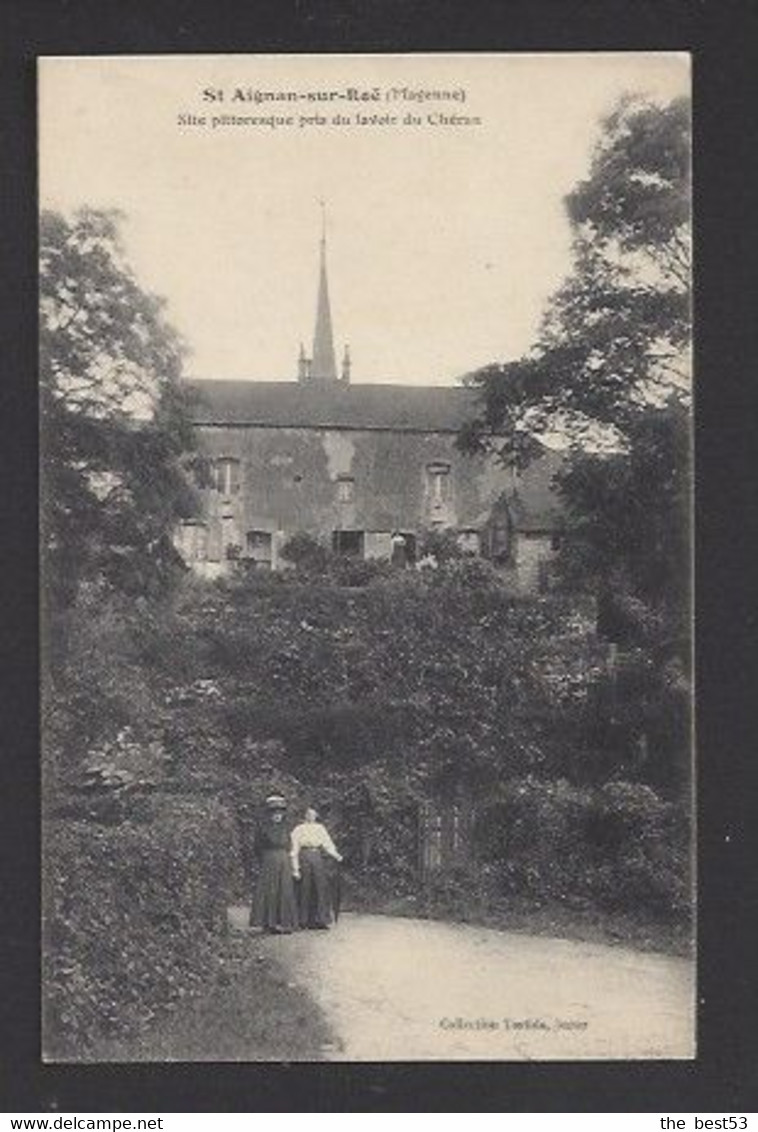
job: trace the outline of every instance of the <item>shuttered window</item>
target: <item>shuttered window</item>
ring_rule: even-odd
[[[233,457],[220,457],[214,463],[213,470],[214,488],[225,497],[238,493],[240,489],[240,460]]]

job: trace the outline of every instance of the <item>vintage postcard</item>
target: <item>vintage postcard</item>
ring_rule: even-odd
[[[696,1053],[691,685],[690,59],[684,53],[44,57],[39,60],[40,346],[43,653],[43,1053],[47,1061],[550,1061],[693,1058]]]

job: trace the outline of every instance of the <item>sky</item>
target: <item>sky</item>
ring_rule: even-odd
[[[167,316],[189,345],[188,376],[213,379],[293,380],[301,341],[310,353],[315,314],[322,199],[326,204],[328,269],[337,356],[349,342],[355,383],[455,384],[463,374],[488,363],[517,358],[532,346],[546,302],[570,269],[570,235],[562,199],[587,173],[602,119],[625,93],[642,94],[662,103],[689,91],[689,56],[665,53],[510,55],[65,57],[40,60],[40,204],[69,213],[81,206],[121,209],[126,252],[141,285],[167,299]],[[257,103],[238,96],[248,92],[278,95]],[[219,123],[223,115],[260,120],[241,124]],[[291,124],[269,125],[272,115]]]

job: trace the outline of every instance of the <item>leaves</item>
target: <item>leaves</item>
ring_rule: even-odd
[[[119,214],[84,209],[69,221],[57,213],[43,212],[40,228],[40,395],[42,470],[41,487],[44,583],[52,612],[71,604],[83,579],[101,579],[114,588],[132,594],[165,591],[181,566],[172,544],[173,527],[179,517],[189,515],[195,502],[186,477],[191,461],[192,437],[180,380],[184,349],[163,315],[163,302],[142,290],[128,267],[118,233]]]
[[[536,346],[526,359],[507,365],[491,365],[467,379],[481,394],[482,412],[458,442],[466,450],[487,447],[519,467],[533,460],[546,436],[563,443],[566,458],[553,483],[564,504],[565,529],[556,561],[563,585],[597,594],[600,633],[621,646],[644,649],[648,671],[656,672],[641,694],[628,696],[624,717],[628,726],[655,734],[671,768],[684,765],[689,742],[686,676],[689,660],[689,575],[692,481],[690,379],[690,120],[685,99],[661,107],[638,99],[625,99],[604,123],[587,178],[570,193],[565,203],[572,228],[574,261],[570,276],[550,301]]]
[[[73,781],[93,784],[92,795],[124,800],[111,822],[49,818],[46,831],[45,936],[48,1048],[78,1058],[105,1033],[120,1033],[148,1025],[215,968],[225,904],[241,902],[253,865],[249,858],[255,809],[271,790],[283,790],[294,808],[315,803],[325,814],[360,897],[415,898],[421,912],[478,918],[489,899],[516,893],[531,902],[585,897],[604,904],[643,903],[668,916],[687,909],[686,830],[645,777],[660,755],[655,748],[634,781],[626,748],[593,747],[593,690],[606,675],[604,652],[593,638],[591,604],[560,595],[517,599],[486,565],[466,558],[441,564],[429,579],[410,572],[354,590],[324,579],[303,585],[297,577],[220,587],[187,585],[168,608],[86,587],[68,616],[69,650],[56,684],[58,721],[46,738],[46,762],[59,755]],[[487,861],[422,888],[417,871],[419,806],[462,788],[495,822],[481,842]],[[648,668],[633,657],[618,684],[618,707],[635,710],[634,680]],[[676,687],[682,675],[669,663],[666,678]]]
[[[46,832],[45,919],[45,1048],[60,1057],[79,1059],[98,1044],[103,1035],[136,1032],[186,993],[205,983],[218,966],[219,944],[216,932],[225,919],[227,904],[239,894],[242,881],[236,829],[230,812],[213,800],[163,797],[150,823],[139,825],[126,822],[109,829],[83,822],[53,822]]]
[[[130,728],[124,728],[112,739],[102,741],[98,746],[88,752],[81,771],[81,784],[86,789],[102,789],[120,792],[129,792],[151,790],[161,782],[165,774],[166,753],[161,743],[155,740],[146,744],[137,741]]]
[[[493,365],[469,376],[468,382],[482,390],[483,409],[479,422],[460,443],[473,448],[487,436],[497,440],[510,435],[534,438],[553,428],[586,448],[588,441],[599,443],[605,434],[622,451],[633,441],[629,431],[639,414],[653,407],[663,409],[672,398],[685,406],[689,401],[690,285],[689,238],[689,109],[682,99],[663,107],[627,98],[605,122],[588,177],[565,199],[573,234],[574,269],[548,306],[538,342],[525,360],[507,365]]]

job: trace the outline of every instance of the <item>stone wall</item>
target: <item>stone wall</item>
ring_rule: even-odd
[[[551,532],[517,532],[513,541],[512,553],[519,589],[528,592],[533,592],[546,588],[548,576],[546,571],[554,555]]]
[[[228,459],[238,463],[222,485],[202,490],[205,535],[194,535],[192,558],[212,563],[225,560],[227,545],[238,545],[241,555],[276,565],[281,544],[298,530],[328,539],[334,531],[363,531],[365,556],[389,557],[391,532],[415,533],[432,526],[470,531],[483,527],[497,498],[508,486],[510,474],[486,458],[462,455],[454,446],[455,434],[343,429],[199,426],[200,448],[213,461]]]
[[[512,567],[519,588],[528,593],[541,588],[552,551],[551,531],[522,531],[512,517],[507,500],[516,490],[523,498],[524,478],[533,473],[530,468],[517,479],[492,457],[464,455],[455,448],[456,433],[347,428],[198,425],[199,448],[207,457],[213,485],[201,489],[202,510],[196,521],[177,531],[177,546],[197,573],[212,579],[229,570],[230,554],[272,570],[282,566],[281,549],[295,532],[308,532],[330,546],[337,532],[354,532],[363,558],[391,558],[393,531],[413,536],[432,528],[457,530],[462,550],[493,556],[498,563]],[[539,476],[540,460],[533,467]]]

